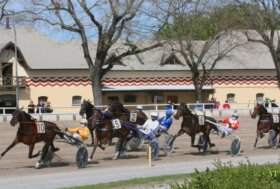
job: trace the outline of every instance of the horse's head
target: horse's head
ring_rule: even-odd
[[[137,114],[136,123],[139,125],[143,125],[146,121],[148,119],[147,115],[143,112],[136,111],[138,112],[134,112]]]
[[[12,117],[10,121],[10,125],[13,126],[14,126],[18,123],[20,123],[26,121],[28,117],[28,114],[21,109],[17,109],[12,113]]]
[[[257,103],[254,107],[253,113],[251,114],[251,118],[255,119],[257,115],[263,115],[268,113],[265,107],[261,104]]]
[[[106,112],[107,111],[109,113],[114,115],[115,116],[119,116],[124,115],[129,113],[129,111],[119,102],[112,102],[108,104]]]
[[[83,100],[83,104],[82,102],[81,107],[79,113],[82,117],[85,113],[87,117],[87,119],[92,115],[94,110],[92,109],[94,109],[94,105],[92,104],[91,103],[89,100]]]
[[[177,111],[173,116],[174,118],[178,120],[180,118],[178,117],[189,115],[191,115],[191,113],[186,104],[185,103],[181,103],[177,109]]]

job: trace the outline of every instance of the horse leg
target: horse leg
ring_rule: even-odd
[[[122,138],[120,138],[120,142],[116,153],[114,157],[111,159],[116,160],[117,160],[120,155],[123,151],[124,139]]]
[[[35,146],[35,144],[31,144],[30,146],[29,144],[29,153],[28,158],[33,159],[31,158],[38,157],[40,155],[41,151],[38,151],[38,153],[33,155],[33,151]]]
[[[197,147],[197,145],[194,145],[195,139],[196,134],[195,136],[195,134],[191,136],[191,147]]]
[[[172,140],[170,140],[169,145],[170,146],[172,146],[176,138],[185,132],[185,130],[184,132],[181,128],[177,134],[173,136]]]
[[[256,148],[257,143],[259,139],[259,132],[257,132],[255,142],[253,148],[252,146],[252,150]]]
[[[95,142],[94,137],[93,129],[91,128],[89,128],[90,133],[91,137],[92,140],[91,145],[94,145],[94,140]]]
[[[94,144],[92,153],[91,154],[89,159],[87,160],[90,161],[91,161],[96,150],[98,146],[98,144]]]
[[[59,151],[60,149],[55,147],[53,142],[51,142],[50,145],[52,148],[53,152]]]
[[[17,144],[20,142],[17,140],[17,138],[12,142],[13,143],[9,145],[4,152],[1,153],[0,158],[0,159],[12,148]]]
[[[210,148],[215,146],[215,144],[213,143],[211,143],[210,136],[209,137],[210,133],[208,133],[210,132],[204,134],[204,135],[210,147]]]

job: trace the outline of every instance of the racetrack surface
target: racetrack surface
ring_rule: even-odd
[[[221,138],[216,135],[211,135],[212,142],[216,143],[216,147],[214,147],[204,154],[200,154],[197,149],[190,147],[190,137],[185,134],[177,138],[174,143],[175,152],[166,157],[161,149],[159,160],[153,162],[153,167],[148,167],[147,154],[147,143],[139,151],[128,151],[125,157],[117,160],[112,160],[115,150],[115,146],[109,146],[103,151],[98,148],[95,154],[93,162],[89,163],[85,169],[78,169],[75,164],[76,147],[65,143],[55,142],[55,145],[60,148],[55,157],[52,166],[48,168],[36,169],[33,167],[39,158],[28,159],[28,146],[23,144],[19,144],[9,151],[0,161],[0,188],[54,188],[77,185],[102,183],[125,179],[162,175],[191,172],[196,168],[203,169],[206,167],[213,167],[212,162],[216,159],[220,159],[224,161],[232,161],[236,163],[239,161],[246,161],[247,156],[253,162],[263,163],[270,162],[277,162],[279,158],[279,149],[272,149],[268,147],[267,135],[259,141],[257,150],[250,150],[255,140],[255,134],[257,119],[252,119],[248,117],[240,117],[240,127],[235,133],[240,136],[242,152],[239,157],[231,157],[229,150],[232,137]],[[11,143],[15,136],[17,128],[12,127],[7,123],[1,123],[0,130],[0,152],[4,151],[7,146]],[[174,135],[180,128],[181,119],[175,120],[169,132]],[[78,122],[65,122],[57,122],[59,128],[80,126]],[[35,145],[34,153],[41,150],[43,143],[39,143]],[[164,137],[160,137],[160,144],[161,146]],[[89,154],[93,148],[88,147]],[[116,142],[117,138],[112,141]]]

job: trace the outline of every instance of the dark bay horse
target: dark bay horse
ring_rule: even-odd
[[[109,117],[115,118],[119,118],[121,120],[133,122],[137,124],[138,125],[142,125],[145,123],[148,118],[147,116],[144,112],[140,111],[131,112],[127,109],[119,102],[112,102],[108,104],[106,111],[108,113]]]
[[[272,140],[276,139],[276,138],[280,131],[280,127],[279,114],[275,114],[277,120],[278,118],[278,123],[275,123],[273,119],[273,115],[270,113],[268,113],[267,109],[262,105],[257,103],[255,106],[253,111],[251,115],[251,118],[255,119],[258,114],[259,118],[259,119],[257,123],[256,136],[255,142],[253,147],[252,149],[256,148],[257,143],[259,138],[262,138],[264,135],[264,133],[268,133],[270,130],[274,130],[276,134]],[[279,141],[280,139],[280,134],[279,136]],[[274,147],[276,147],[275,145]]]
[[[96,149],[98,147],[102,148],[104,150],[105,148],[101,145],[106,144],[110,142],[112,138],[116,137],[120,139],[120,142],[115,155],[112,159],[117,159],[122,151],[124,151],[127,138],[130,132],[137,126],[127,121],[121,120],[119,120],[120,122],[111,119],[105,118],[104,113],[97,109],[95,109],[95,110],[91,120],[90,118],[90,124],[96,128],[95,131],[95,138],[94,147],[90,157],[90,161],[91,160]]]
[[[0,159],[12,148],[17,144],[21,142],[29,146],[29,153],[27,157],[32,158],[36,157],[40,155],[40,151],[34,155],[33,152],[36,143],[44,141],[45,143],[44,148],[43,146],[41,158],[39,162],[39,164],[48,151],[50,145],[53,151],[58,151],[59,149],[54,147],[54,146],[53,142],[56,135],[58,134],[63,138],[60,131],[59,127],[54,123],[46,121],[38,122],[28,114],[24,111],[17,109],[12,113],[12,117],[10,121],[11,126],[16,126],[14,125],[19,124],[17,134],[11,145],[7,147],[5,151],[0,155]],[[37,124],[40,123],[42,124]]]
[[[86,119],[88,120],[88,124],[87,126],[89,129],[92,141],[91,143],[93,146],[94,142],[94,136],[93,132],[95,128],[91,124],[90,126],[90,122],[89,120],[91,119],[94,112],[94,105],[89,101],[91,100],[83,100],[83,104],[82,102],[79,113],[83,118],[84,114],[86,115]]]
[[[212,147],[216,145],[212,143],[211,144],[210,138],[209,136],[212,129],[218,131],[215,125],[205,122],[204,125],[199,125],[199,123],[198,116],[193,114],[187,106],[187,105],[183,103],[182,102],[178,108],[177,107],[177,111],[174,115],[174,118],[178,120],[180,118],[178,117],[183,117],[183,120],[181,124],[181,127],[177,134],[174,136],[169,145],[172,145],[176,138],[184,133],[188,134],[191,138],[191,145],[192,147],[196,147],[198,146],[194,145],[195,139],[196,134],[202,132],[204,135],[210,147]],[[216,123],[217,121],[214,119],[210,117],[205,116],[205,120],[206,119]]]

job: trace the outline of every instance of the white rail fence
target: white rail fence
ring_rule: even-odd
[[[220,107],[215,109],[215,104],[211,103],[191,103],[187,104],[189,108],[194,110],[194,112],[200,115],[204,115],[212,117],[228,116],[236,112],[241,116],[250,116],[253,110],[255,103],[230,103],[230,109],[224,109]],[[82,118],[79,114],[80,106],[74,106],[70,107],[53,107],[53,113],[41,113],[41,110],[37,113],[30,114],[35,118],[39,120],[58,121],[72,121],[79,120]],[[161,117],[165,114],[166,104],[141,104],[145,113],[149,116],[152,111],[157,111]],[[17,107],[0,107],[0,122],[6,122],[10,120],[12,116],[11,113]],[[268,111],[272,113],[280,113],[279,107],[274,107],[269,106]],[[136,105],[124,105],[128,110],[132,111],[136,110]],[[103,111],[106,107],[106,105],[102,106],[95,106]],[[178,105],[180,104],[172,104],[175,113]],[[28,108],[22,108],[27,112],[28,112]],[[274,103],[276,104],[279,106],[279,103]]]

